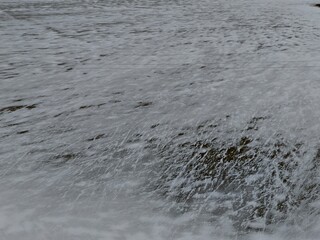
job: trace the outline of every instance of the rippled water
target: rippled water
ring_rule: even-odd
[[[320,72],[319,9],[313,6],[314,2],[305,0],[277,1],[242,0],[236,1],[206,0],[94,0],[34,0],[12,1],[0,0],[0,239],[16,240],[21,239],[105,239],[109,240],[178,239],[317,239],[319,222],[319,192]]]

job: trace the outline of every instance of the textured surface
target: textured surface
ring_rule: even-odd
[[[208,0],[120,0],[108,1],[38,0],[8,1],[0,0],[0,239],[46,239],[214,239],[242,237],[260,231],[272,233],[272,238],[304,238],[317,236],[319,200],[318,177],[320,117],[320,40],[320,11],[307,0],[278,1],[240,0],[236,1]]]

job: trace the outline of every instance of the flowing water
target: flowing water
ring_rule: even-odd
[[[308,0],[116,0],[0,0],[0,240],[84,239],[128,240],[159,239],[318,239],[320,224],[320,144],[320,9]]]

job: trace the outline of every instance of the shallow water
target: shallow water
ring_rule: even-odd
[[[38,0],[10,1],[0,0],[0,233],[1,239],[108,239],[271,239],[317,239],[319,222],[319,177],[320,83],[319,10],[306,0],[278,1],[243,0],[237,1],[150,0],[86,1]]]

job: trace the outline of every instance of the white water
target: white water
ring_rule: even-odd
[[[319,161],[320,101],[320,33],[319,28],[320,10],[310,5],[314,2],[305,0],[279,1],[240,0],[236,1],[204,0],[175,0],[53,1],[38,0],[10,1],[0,0],[0,222],[0,239],[16,240],[23,239],[105,239],[109,240],[182,239],[318,239],[319,217]],[[247,138],[242,154],[231,150],[241,148]]]

